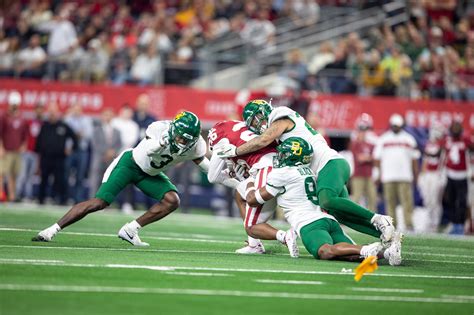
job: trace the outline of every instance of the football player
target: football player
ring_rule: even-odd
[[[350,200],[346,186],[350,176],[350,168],[346,160],[334,150],[330,148],[324,138],[316,131],[296,112],[285,106],[274,108],[264,100],[252,100],[244,107],[243,118],[248,128],[259,136],[238,147],[231,144],[223,145],[216,154],[222,157],[233,157],[247,154],[260,150],[275,141],[283,141],[291,137],[300,137],[308,140],[315,152],[312,158],[310,167],[317,175],[317,188],[315,195],[320,206],[334,216],[343,224],[348,226],[357,231],[380,238],[384,244],[388,245],[395,231],[392,217],[375,214]]]
[[[245,186],[243,190],[235,194],[236,202],[239,207],[244,223],[244,227],[248,235],[248,245],[235,251],[238,253],[245,254],[262,254],[266,252],[260,239],[271,240],[277,240],[288,246],[291,257],[298,257],[299,251],[296,240],[297,236],[294,230],[290,229],[289,231],[278,230],[266,223],[274,213],[276,206],[275,200],[264,205],[253,207],[248,206],[243,198],[245,191]],[[212,154],[208,176],[209,181],[213,183],[229,180],[229,171],[234,172],[236,177],[240,180],[245,180],[244,174],[249,170],[256,178],[255,183],[257,187],[262,187],[266,184],[266,179],[272,170],[273,159],[276,154],[275,145],[271,145],[258,151],[242,156],[226,159],[221,159],[216,154]],[[211,152],[225,144],[241,145],[258,136],[246,128],[245,122],[237,121],[223,121],[216,124],[209,132],[208,137],[209,147]]]
[[[283,209],[286,219],[299,234],[305,247],[316,259],[333,260],[358,260],[371,256],[388,259],[391,265],[399,265],[401,261],[401,252],[400,233],[394,232],[390,246],[384,251],[380,242],[363,246],[357,245],[344,233],[336,219],[331,215],[322,211],[317,202],[317,184],[316,175],[310,167],[314,150],[309,143],[300,137],[288,137],[277,148],[278,154],[275,159],[273,171],[268,175],[266,186],[257,189],[252,181],[246,181],[246,200],[252,206],[260,206],[276,198],[279,206]]]
[[[206,174],[209,168],[209,160],[205,157],[206,151],[206,143],[200,134],[201,130],[200,120],[193,112],[183,111],[176,116],[173,121],[157,121],[148,126],[145,137],[135,148],[124,151],[110,164],[105,173],[101,185],[93,198],[75,205],[55,224],[41,231],[31,240],[48,242],[62,229],[80,220],[90,213],[104,209],[112,203],[117,195],[121,191],[129,184],[133,184],[148,196],[160,201],[137,219],[125,224],[118,232],[118,237],[136,246],[148,246],[149,244],[140,240],[138,233],[139,229],[166,216],[179,207],[180,201],[177,188],[163,172],[180,162],[191,160]]]

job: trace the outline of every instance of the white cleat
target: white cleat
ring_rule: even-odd
[[[135,246],[149,246],[149,244],[145,242],[142,242],[138,235],[138,231],[134,231],[130,229],[125,225],[120,229],[118,233],[118,237],[123,240],[126,241]]]
[[[291,228],[286,232],[285,236],[285,240],[286,246],[287,246],[291,257],[296,258],[300,257],[299,256],[299,249],[297,241],[298,236],[295,230]]]
[[[263,245],[260,241],[257,245],[253,246],[248,245],[242,248],[236,250],[235,252],[239,254],[265,254],[265,250]]]
[[[375,227],[377,230],[381,232],[381,234],[380,238],[382,242],[385,246],[389,246],[389,242],[390,243],[395,232],[395,228],[393,224],[393,218],[389,216],[375,214],[371,222]]]
[[[374,256],[378,257],[379,252],[381,252],[383,248],[382,244],[380,242],[377,242],[363,246],[360,253],[362,257],[366,258],[370,256]]]
[[[398,266],[400,265],[402,261],[401,252],[401,246],[403,235],[403,234],[399,232],[395,232],[392,239],[391,245],[385,250],[384,254],[384,258],[388,260],[390,265],[393,266]]]
[[[52,240],[53,236],[53,235],[46,230],[42,230],[44,231],[40,231],[36,236],[32,238],[32,241],[41,242],[49,242]]]

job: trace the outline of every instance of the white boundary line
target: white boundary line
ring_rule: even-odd
[[[276,284],[280,284],[303,285],[321,285],[325,283],[326,282],[316,281],[308,281],[288,280],[284,280],[264,279],[256,279],[255,282],[262,283]]]
[[[410,289],[390,288],[379,288],[359,287],[350,287],[349,289],[353,291],[358,291],[377,292],[388,292],[393,293],[391,292],[398,293],[422,293],[425,291],[421,289]]]
[[[257,297],[264,298],[308,299],[313,300],[343,300],[366,301],[402,302],[425,303],[441,303],[464,304],[474,304],[473,300],[457,298],[417,297],[385,296],[359,295],[327,294],[313,294],[301,293],[279,292],[251,291],[223,290],[188,289],[182,288],[155,288],[133,287],[91,286],[59,285],[40,285],[28,284],[24,285],[12,284],[0,284],[0,290],[17,291],[79,292],[88,293],[96,292],[105,293],[123,293],[146,294],[161,294],[184,295],[209,296]]]
[[[9,265],[38,265],[45,266],[78,267],[105,268],[114,268],[139,269],[165,271],[181,270],[231,272],[265,273],[297,274],[324,275],[335,275],[352,276],[354,273],[349,273],[326,271],[309,271],[287,270],[278,270],[234,268],[221,268],[182,266],[164,266],[142,265],[112,264],[107,264],[103,265],[95,264],[69,263],[62,263],[26,262],[17,261],[5,262],[0,261],[0,264]],[[431,275],[409,274],[401,274],[373,273],[366,276],[383,277],[419,278],[438,279],[474,280],[474,276],[448,275]]]
[[[165,274],[169,275],[173,275],[192,276],[205,276],[216,277],[214,276],[223,277],[233,276],[235,275],[220,273],[209,273],[191,272],[165,272]]]

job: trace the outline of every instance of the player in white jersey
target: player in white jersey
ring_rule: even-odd
[[[49,242],[62,229],[80,220],[88,214],[108,207],[113,201],[117,195],[121,191],[129,184],[133,184],[147,195],[159,201],[137,219],[124,225],[118,232],[118,237],[136,246],[148,246],[149,244],[141,241],[138,235],[138,230],[143,227],[166,216],[179,207],[180,201],[176,187],[163,172],[180,162],[191,160],[200,167],[203,172],[207,173],[209,168],[209,161],[205,156],[207,150],[205,141],[200,134],[201,130],[200,122],[197,116],[190,112],[185,111],[178,114],[173,121],[158,121],[149,125],[146,131],[146,136],[135,148],[124,151],[110,164],[105,173],[101,184],[94,198],[74,205],[57,223],[41,231],[31,240]]]
[[[356,245],[343,231],[337,221],[333,216],[322,211],[317,202],[317,186],[315,173],[309,166],[313,153],[311,146],[307,141],[298,137],[290,137],[285,140],[277,147],[278,155],[275,160],[274,169],[268,176],[266,186],[256,189],[251,181],[247,184],[246,197],[247,202],[253,206],[260,205],[276,197],[278,205],[283,209],[286,219],[298,233],[301,237],[305,247],[315,258],[328,260],[332,259],[357,261],[370,256],[386,257],[391,265],[399,265],[401,261],[401,244],[397,232],[394,236],[391,244],[385,252],[380,242],[364,246]]]
[[[262,149],[274,141],[282,142],[290,137],[300,137],[308,141],[314,149],[314,153],[311,163],[311,168],[317,175],[317,188],[316,195],[319,205],[333,215],[342,223],[360,232],[381,238],[385,245],[389,244],[395,230],[391,217],[375,214],[350,200],[346,186],[350,176],[350,168],[346,160],[335,151],[328,146],[324,138],[307,123],[299,114],[287,107],[280,107],[274,108],[267,102],[263,100],[253,100],[246,105],[243,112],[244,121],[250,130],[261,135],[238,147],[229,144],[222,147],[218,153],[221,157],[230,157],[244,155]]]

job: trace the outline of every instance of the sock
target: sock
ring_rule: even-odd
[[[285,238],[286,234],[286,232],[282,230],[278,230],[276,236],[277,240],[281,242],[282,244],[286,244]]]
[[[128,227],[136,231],[138,231],[142,226],[135,220],[131,221],[129,224],[128,222]]]
[[[47,231],[53,235],[53,236],[58,233],[61,229],[61,227],[56,223],[54,224],[48,228],[47,227]]]
[[[254,247],[258,245],[261,241],[258,239],[253,238],[249,236],[248,237],[248,243],[250,247]]]
[[[364,257],[367,257],[369,248],[369,246],[365,245],[364,247],[363,245],[360,251],[360,255]]]

